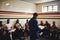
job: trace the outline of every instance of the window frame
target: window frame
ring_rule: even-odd
[[[57,12],[58,10],[58,6],[56,5],[49,5],[45,6],[42,6],[42,12],[53,12]],[[51,6],[52,6],[52,10],[51,8],[52,11],[48,11],[50,10],[49,9],[48,7]],[[54,6],[57,6],[56,10],[57,9],[56,11],[53,11],[54,9]],[[43,7],[47,7],[47,9],[46,8],[47,11],[44,11],[45,8]]]

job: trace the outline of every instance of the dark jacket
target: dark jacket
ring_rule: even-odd
[[[9,30],[3,30],[3,36],[2,37],[3,39],[1,40],[11,40],[10,37],[10,33],[7,31]],[[4,32],[5,31],[5,34]]]
[[[24,31],[23,33],[22,29],[16,29],[14,33],[13,34],[13,39],[20,39],[20,37],[24,37]]]
[[[38,27],[38,23],[36,19],[33,18],[29,21],[28,25],[29,23],[29,30],[30,36],[35,36],[35,38],[38,38],[38,31],[40,31],[40,29]]]
[[[3,35],[3,31],[1,29],[0,31],[0,39],[2,40]]]

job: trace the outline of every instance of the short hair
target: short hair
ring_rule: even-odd
[[[7,19],[7,21],[10,21],[10,19]]]
[[[33,16],[38,16],[38,14],[36,13],[34,13]]]

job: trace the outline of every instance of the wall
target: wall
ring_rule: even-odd
[[[0,11],[0,18],[31,18],[33,15],[33,13],[27,13],[21,12],[17,12],[5,11]],[[38,14],[38,18],[60,18],[60,12],[56,12],[52,13],[40,13]]]
[[[60,12],[60,2],[58,2],[58,12]]]
[[[20,12],[33,13],[36,11],[35,4],[22,1],[18,0],[5,0],[7,1],[2,1],[0,4],[1,8],[0,6],[0,11],[9,11]]]
[[[42,5],[44,4],[36,4],[36,11],[39,13],[43,12],[42,11]]]
[[[10,18],[10,23],[13,24],[14,24],[17,18],[19,18],[20,22],[22,25],[23,27],[26,21],[26,19],[28,19],[32,18],[33,14],[32,16],[32,12],[30,15],[28,12],[28,14],[21,12],[14,12],[4,11],[0,11],[0,21],[3,21],[3,23],[6,23],[7,18]],[[53,13],[40,13],[38,16],[38,23],[40,23],[41,19],[45,24],[45,21],[48,21],[51,25],[53,21],[56,21],[56,24],[59,29],[60,27],[60,12],[55,12],[55,14]],[[6,18],[6,19],[5,20],[5,18]]]
[[[57,2],[50,2],[42,3],[36,4],[36,8],[38,13],[42,13],[42,6],[51,5],[55,5],[55,3],[58,7],[58,12],[60,12],[60,1],[55,1]]]

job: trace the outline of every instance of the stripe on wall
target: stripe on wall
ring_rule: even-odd
[[[34,13],[28,13],[20,12],[16,12],[4,11],[0,11],[0,18],[32,18],[33,14]],[[54,13],[38,13],[38,18],[60,18],[60,12],[56,12]]]

